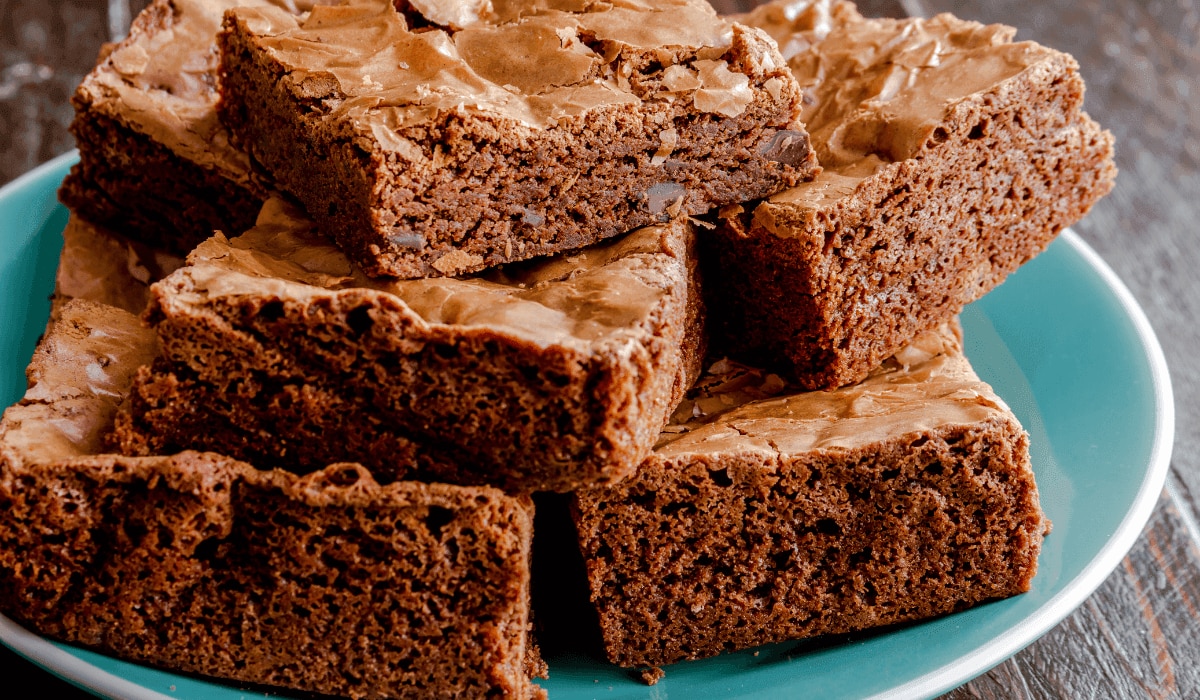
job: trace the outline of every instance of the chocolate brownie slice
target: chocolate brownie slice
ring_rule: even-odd
[[[241,231],[252,224],[267,190],[265,180],[243,152],[232,146],[216,115],[216,37],[224,10],[239,5],[270,4],[272,0],[155,0],[136,17],[127,38],[102,55],[95,69],[84,79],[71,100],[77,114],[71,126],[80,154],[80,162],[72,168],[59,193],[63,202],[87,220],[113,228],[130,237],[184,256],[216,229]],[[295,7],[286,0],[278,0],[278,7]]]
[[[983,601],[1028,591],[1046,527],[1027,453],[1027,436],[1005,404],[974,374],[952,329],[944,326],[919,337],[861,383],[833,391],[799,393],[778,376],[723,360],[712,366],[682,404],[651,455],[633,477],[613,487],[579,491],[576,504],[578,536],[609,659],[623,666],[653,666],[778,641],[863,629],[952,612]]]
[[[380,486],[361,465],[335,464],[301,477],[281,470],[263,471],[217,454],[188,452],[154,458],[101,454],[100,437],[135,368],[154,354],[154,336],[126,311],[73,299],[38,350],[29,369],[30,391],[0,420],[0,609],[38,633],[133,660],[191,673],[357,698],[456,696],[532,696],[539,692],[525,674],[532,505],[491,488],[408,483]]]
[[[391,0],[348,0],[298,17],[270,6],[230,10],[221,37],[221,118],[236,138],[369,275],[404,277],[450,276],[579,247],[682,213],[697,216],[713,207],[765,196],[810,177],[816,165],[798,117],[801,95],[773,43],[763,32],[721,20],[703,0],[650,0],[641,3],[563,5],[534,0],[441,7],[436,3],[404,3],[408,13],[396,12]]]
[[[849,3],[817,1],[768,4],[740,20],[767,29],[778,41],[807,97],[803,115],[824,170],[817,178],[745,210],[727,209],[716,253],[720,271],[710,279],[714,298],[714,342],[759,364],[784,357],[806,388],[829,388],[856,381],[923,330],[934,327],[1001,282],[1011,272],[1041,251],[1063,227],[1079,219],[1113,185],[1112,138],[1081,111],[1085,87],[1072,57],[1030,42],[1013,43],[1013,28],[962,21],[945,14],[929,19],[863,19]]]
[[[408,478],[495,485],[514,492],[568,489],[623,478],[643,459],[699,369],[702,352],[702,312],[697,285],[692,227],[682,218],[570,254],[512,265],[472,278],[399,281],[368,278],[294,209],[274,198],[264,208],[257,226],[239,238],[214,237],[191,254],[188,265],[154,286],[149,317],[163,346],[162,357],[138,376],[127,411],[118,420],[117,439],[126,454],[158,454],[204,448],[263,465],[307,469],[338,461],[363,462],[380,481]]]

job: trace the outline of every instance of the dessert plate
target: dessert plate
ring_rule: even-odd
[[[1168,468],[1174,429],[1174,411],[1168,373],[1161,349],[1141,309],[1115,275],[1077,235],[1068,230],[1040,256],[962,314],[968,355],[979,373],[1009,403],[1030,434],[1032,457],[1044,508],[1055,526],[1045,544],[1031,592],[928,622],[828,640],[776,644],[706,660],[668,665],[665,678],[652,688],[641,684],[636,675],[591,658],[547,654],[552,678],[541,683],[554,698],[652,698],[708,696],[735,697],[908,698],[935,695],[984,672],[1042,635],[1083,602],[1118,564],[1144,527],[1161,491]],[[24,389],[23,370],[44,327],[66,212],[55,200],[55,190],[75,157],[68,153],[0,189],[0,407],[18,400]],[[267,698],[265,693],[148,668],[43,639],[0,616],[0,639],[19,653],[73,683],[100,695],[125,698]]]

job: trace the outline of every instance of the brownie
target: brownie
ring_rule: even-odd
[[[728,207],[714,247],[714,344],[755,364],[786,363],[807,388],[830,388],[856,381],[919,333],[943,322],[1045,248],[1061,229],[1083,216],[1113,185],[1112,138],[1081,111],[1085,87],[1072,57],[1030,42],[1013,43],[1013,28],[962,21],[944,13],[931,19],[863,19],[848,2],[766,4],[740,20],[767,29],[777,39],[807,97],[803,116],[824,171],[815,180],[774,196],[755,207]]]
[[[185,449],[209,449],[258,464],[305,470],[336,461],[362,462],[381,482],[410,478],[497,486],[513,492],[563,491],[625,477],[647,456],[660,430],[698,372],[702,355],[702,315],[691,225],[681,218],[573,253],[506,266],[475,277],[404,280],[369,278],[282,199],[271,199],[264,208],[257,226],[239,238],[214,237],[189,256],[189,264],[154,286],[148,316],[162,344],[161,358],[138,375],[127,408],[117,420],[116,440],[125,454],[163,454]]]
[[[609,660],[626,667],[654,666],[767,643],[863,629],[938,615],[1029,590],[1046,525],[1029,461],[1026,434],[1005,404],[973,373],[954,330],[947,326],[925,333],[858,384],[831,391],[802,392],[776,374],[723,360],[713,364],[683,403],[636,475],[612,487],[581,490],[574,505],[578,537]]]
[[[253,167],[248,156],[233,146],[216,115],[216,37],[224,10],[239,5],[269,4],[271,0],[155,0],[135,18],[127,38],[103,54],[94,70],[84,79],[71,100],[77,114],[71,126],[81,157],[64,182],[59,197],[75,212],[95,223],[105,225],[127,236],[183,256],[218,229],[240,232],[252,224],[268,189],[265,177]],[[295,6],[285,0],[277,0],[280,7]]]
[[[563,5],[536,0],[463,4],[415,3],[398,12],[390,0],[348,0],[298,17],[274,7],[244,7],[229,11],[220,38],[220,116],[233,135],[369,275],[408,278],[457,275],[505,263],[582,247],[645,225],[771,194],[810,177],[816,165],[799,117],[801,94],[772,41],[762,32],[723,20],[703,0],[648,0],[639,3]]]
[[[510,497],[495,489],[406,482],[381,486],[359,464],[333,464],[302,477],[282,470],[264,471],[214,453],[184,452],[167,456],[133,457],[99,453],[100,434],[136,367],[154,353],[154,336],[126,311],[75,299],[63,307],[60,320],[39,347],[29,369],[30,389],[23,400],[6,411],[0,426],[0,609],[39,634],[171,670],[355,698],[533,696],[540,692],[527,677],[528,595],[533,515],[530,500]]]
[[[104,227],[91,223],[72,213],[62,233],[64,242],[57,271],[51,322],[55,319],[62,304],[73,298],[87,299],[137,314],[147,307],[150,285],[182,266],[182,258],[131,240]]]

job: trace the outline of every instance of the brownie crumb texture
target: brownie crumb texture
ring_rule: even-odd
[[[665,677],[666,673],[662,668],[656,666],[642,669],[639,674],[642,682],[649,686],[656,685],[658,681]]]
[[[575,512],[578,534],[609,660],[622,666],[637,668],[705,657],[771,642],[845,632],[935,616],[1029,589],[1045,528],[1027,450],[1027,436],[1004,404],[974,375],[951,328],[924,335],[863,383],[830,392],[800,392],[766,372],[720,361],[700,380],[637,475],[611,488],[578,491]]]

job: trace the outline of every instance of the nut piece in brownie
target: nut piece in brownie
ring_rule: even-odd
[[[806,388],[830,388],[856,381],[922,331],[938,325],[1001,282],[1011,272],[1041,251],[1062,228],[1080,218],[1111,188],[1115,176],[1111,137],[1081,111],[1084,87],[1072,57],[1030,42],[1012,43],[1012,28],[962,21],[945,14],[929,19],[862,19],[850,3],[802,1],[764,6],[740,20],[767,29],[778,41],[806,95],[804,117],[824,171],[817,178],[743,211],[727,208],[717,247],[720,274],[712,277],[713,304],[714,344],[760,364],[787,360]]]
[[[38,349],[29,370],[30,386],[24,400],[6,411],[0,425],[0,610],[38,633],[136,661],[185,672],[348,697],[529,696],[538,692],[525,675],[532,504],[491,488],[409,483],[380,486],[360,465],[335,464],[301,477],[281,470],[264,471],[213,453],[184,452],[168,456],[136,457],[102,454],[101,435],[136,367],[154,355],[155,336],[124,310],[72,299]]]
[[[954,331],[946,325],[922,335],[859,384],[832,391],[799,392],[776,375],[721,360],[704,374],[635,476],[615,486],[578,492],[574,517],[608,657],[621,666],[653,666],[778,641],[863,629],[952,612],[979,602],[1028,591],[1046,527],[1027,453],[1027,436],[1005,404],[972,372]]]
[[[80,162],[72,168],[59,194],[63,202],[90,221],[111,227],[135,239],[183,255],[213,234],[214,229],[242,231],[253,223],[266,191],[262,176],[255,171],[247,155],[232,146],[216,114],[216,37],[224,10],[239,5],[268,4],[269,0],[155,0],[136,17],[127,38],[105,53],[71,98],[77,114],[71,126],[80,154]],[[295,8],[288,0],[279,0],[279,7]]]
[[[555,3],[533,0],[455,5],[423,2],[398,13],[390,0],[350,0],[297,17],[270,6],[230,10],[221,37],[220,117],[239,141],[369,275],[408,278],[455,275],[575,248],[680,214],[696,215],[720,205],[766,196],[810,177],[816,166],[799,116],[801,94],[775,46],[765,33],[720,19],[703,0]]]
[[[235,239],[216,236],[189,255],[189,264],[153,287],[149,315],[162,345],[161,359],[141,373],[115,433],[125,454],[162,454],[184,449],[208,449],[262,465],[312,469],[336,460],[362,462],[381,481],[408,478],[497,486],[513,492],[562,491],[622,478],[638,466],[701,367],[702,310],[697,286],[692,226],[681,218],[579,251],[507,266],[476,277],[393,280],[368,277],[291,206],[271,198],[254,229]]]

